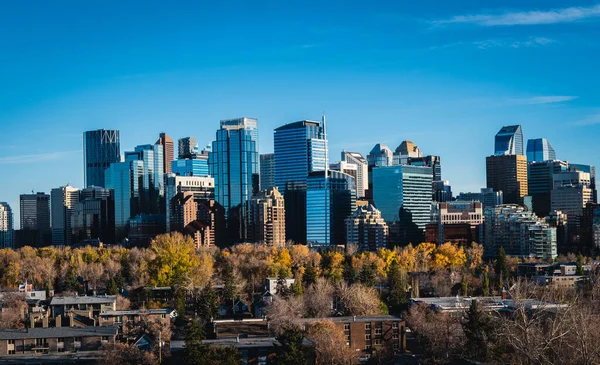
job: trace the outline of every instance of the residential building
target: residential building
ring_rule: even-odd
[[[105,244],[115,244],[115,218],[114,195],[113,190],[107,188],[97,187],[89,187],[80,191],[80,197],[78,202],[73,207],[72,221],[73,243],[83,242],[89,240],[96,239]]]
[[[268,154],[260,154],[260,191],[272,189],[275,185],[274,168],[274,153]]]
[[[367,251],[376,252],[380,249],[387,248],[389,233],[388,225],[382,217],[380,211],[376,209],[373,205],[369,204],[368,206],[359,206],[350,217],[346,219],[346,241],[348,245],[353,244],[357,245],[360,251]]]
[[[368,189],[368,161],[364,156],[359,153],[355,152],[351,152],[343,150],[341,154],[341,161],[345,161],[347,163],[356,165],[356,177],[355,177],[357,193],[357,199],[361,199],[365,198],[366,192]]]
[[[105,296],[53,296],[50,302],[49,307],[53,318],[66,315],[72,312],[78,315],[90,318],[95,318],[103,312],[110,310],[116,310],[116,296],[103,295]]]
[[[14,248],[14,228],[13,213],[11,208],[9,204],[5,202],[0,202],[0,248]]]
[[[551,207],[551,195],[554,185],[554,174],[555,174],[568,170],[568,163],[566,162],[555,160],[548,160],[537,162],[528,162],[528,195],[532,197],[533,210],[538,217],[545,217],[549,215],[552,210]]]
[[[483,206],[483,210],[504,204],[503,201],[503,191],[495,191],[491,188],[482,188],[479,193],[460,193],[456,200],[459,201],[477,201],[481,202]]]
[[[347,174],[337,171],[311,172],[307,181],[306,200],[306,240],[312,247],[327,247],[346,244],[346,231],[345,220],[352,215],[356,205],[356,192],[354,178]]]
[[[79,189],[67,185],[57,188],[51,190],[51,216],[52,238],[52,245],[68,245],[72,244],[72,216],[75,204],[79,202]]]
[[[197,204],[202,201],[208,201],[215,198],[215,183],[213,178],[209,176],[205,177],[191,176],[179,176],[172,174],[167,174],[165,177],[166,189],[165,198],[168,205],[178,193],[192,192],[193,196],[192,200]],[[174,222],[171,218],[171,209],[167,209],[166,218],[167,230],[169,231]]]
[[[207,229],[201,229],[210,235],[207,238],[205,233],[203,233],[203,239],[206,237],[207,242],[203,243],[203,245],[217,245],[222,248],[227,245],[226,228],[224,208],[214,200],[204,201],[198,202],[198,221],[207,227]]]
[[[261,192],[252,197],[250,204],[250,221],[249,238],[251,242],[261,242],[270,246],[274,246],[281,247],[285,246],[286,241],[285,228],[285,204],[283,196],[276,187],[269,190]]]
[[[164,173],[172,173],[171,166],[171,162],[174,161],[174,143],[172,139],[165,133],[160,133],[159,138],[155,144],[163,146],[163,156],[162,154],[163,161],[162,161],[164,169]]]
[[[84,132],[83,137],[83,142],[85,177],[85,187],[94,186],[104,187],[105,179],[104,172],[112,163],[121,162],[120,149],[120,139],[118,130],[108,130],[101,129],[97,130]]]
[[[474,242],[479,242],[481,228],[484,220],[483,211],[483,206],[481,202],[473,201],[466,202],[457,201],[435,204],[433,212],[433,222],[426,226],[426,241],[441,244],[447,242],[451,242],[468,245]]]
[[[554,259],[557,255],[556,232],[556,228],[552,227],[544,220],[540,219],[531,211],[527,211],[524,207],[516,205],[502,205],[494,208],[485,210],[484,237],[484,256],[488,258],[492,258],[496,256],[500,247],[503,247],[507,255],[524,258],[531,257],[542,259]]]
[[[568,221],[567,215],[561,211],[551,211],[549,215],[546,218],[547,223],[552,227],[556,228],[557,244],[557,249],[559,253],[566,254],[574,251],[570,251],[571,248],[570,245]],[[573,252],[585,252],[584,250],[578,249]]]
[[[216,139],[213,143],[212,150],[209,155],[209,171],[215,182],[215,200],[224,207],[227,224],[227,231],[229,235],[229,242],[241,242],[247,240],[248,202],[257,191],[259,186],[258,151],[258,124],[257,119],[245,118],[230,120],[221,120],[221,127],[216,134]]]
[[[186,137],[178,140],[178,159],[194,159],[198,152],[198,146],[197,141],[195,137]]]
[[[325,122],[324,117],[322,122],[304,120],[284,125],[274,130],[274,179],[275,185],[284,197],[286,216],[286,232],[287,240],[291,240],[297,243],[306,243],[307,237],[306,227],[307,223],[307,197],[307,180],[310,173],[320,171],[324,171],[328,168],[327,149],[327,142],[325,134]]]
[[[487,188],[503,192],[503,200],[505,204],[523,204],[523,197],[528,196],[528,187],[527,164],[526,157],[521,154],[505,154],[503,155],[488,156],[486,159],[486,166]]]
[[[137,338],[136,332],[132,331],[145,323],[160,323],[164,328],[170,326],[172,320],[174,320],[177,316],[177,312],[172,309],[164,308],[166,309],[141,309],[119,310],[113,310],[111,309],[103,311],[98,317],[98,327],[117,327],[119,335],[123,338],[135,341]],[[132,332],[135,334],[131,337]]]
[[[495,137],[495,147],[494,154],[495,156],[504,155],[524,155],[523,146],[524,148],[522,129],[520,125],[513,125],[511,126],[506,126],[502,127]]]
[[[432,199],[432,168],[403,165],[398,166],[378,167],[372,170],[373,182],[373,199],[375,207],[381,211],[382,218],[390,225],[390,239],[395,243],[423,242],[426,223],[429,223]]]
[[[393,153],[387,145],[383,144],[376,144],[367,156],[368,168],[368,190],[366,193],[366,198],[371,201],[373,200],[373,183],[372,172],[374,168],[379,167],[383,167],[392,166],[393,162]]]
[[[529,139],[527,143],[527,162],[530,163],[534,162],[551,161],[556,160],[556,155],[555,151],[552,146],[547,139],[543,138],[539,138],[537,139]]]

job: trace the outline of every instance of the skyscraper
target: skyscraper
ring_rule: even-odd
[[[591,179],[589,173],[576,170],[560,171],[553,175],[553,188],[551,192],[551,210],[561,211],[567,215],[569,234],[573,236],[579,236],[578,231],[580,224],[580,220],[583,214],[583,210],[587,204],[593,202],[592,196],[593,192],[590,187]]]
[[[346,224],[347,244],[357,244],[360,251],[367,251],[376,252],[382,248],[386,248],[389,234],[389,228],[385,221],[381,216],[381,212],[370,204],[366,206],[361,206],[356,209],[352,216],[346,219]]]
[[[495,146],[494,155],[524,155],[523,146],[524,148],[522,129],[520,125],[513,125],[511,126],[506,126],[502,127],[495,137]]]
[[[565,162],[557,160],[546,160],[542,161],[528,162],[528,193],[532,198],[533,210],[536,215],[541,218],[548,216],[551,211],[551,194],[554,184],[554,174],[556,174],[567,170],[568,164]]]
[[[379,167],[393,166],[393,154],[391,150],[387,145],[383,144],[376,144],[367,156],[368,168],[368,189],[365,195],[367,199],[372,201],[373,197],[373,181],[372,172],[374,168]]]
[[[274,154],[273,153],[269,154],[260,154],[260,190],[268,190],[272,189],[275,185],[274,172]]]
[[[36,230],[43,231],[50,230],[50,195],[40,192],[36,194],[20,194],[20,224],[21,230]]]
[[[403,141],[396,149],[393,155],[393,165],[405,165],[409,164],[408,161],[409,158],[418,158],[423,157],[423,155],[419,148],[411,141]]]
[[[205,177],[209,175],[208,158],[208,153],[204,154],[198,154],[193,158],[179,159],[171,162],[172,169],[171,172],[177,175],[184,176],[188,176]]]
[[[84,148],[85,186],[97,186],[104,187],[104,172],[112,163],[120,161],[120,142],[118,130],[107,130],[102,129],[98,130],[84,132],[83,138]]]
[[[90,240],[97,240],[105,244],[115,244],[114,195],[112,189],[97,187],[90,187],[80,190],[79,202],[74,205],[72,217],[72,222],[73,238],[75,243]]]
[[[106,171],[105,178],[106,181],[105,186],[113,190],[114,194],[115,241],[119,242],[126,237],[129,230],[129,223],[131,218],[142,212],[141,199],[144,180],[144,161],[135,160],[117,163],[113,163]]]
[[[224,207],[227,224],[227,230],[230,235],[229,242],[244,241],[247,237],[248,209],[248,202],[254,193],[258,191],[259,184],[258,155],[258,127],[256,119],[244,118],[231,120],[221,120],[221,127],[216,133],[216,139],[213,143],[212,150],[209,155],[209,166],[210,174],[215,180],[215,200]]]
[[[351,164],[355,164],[357,167],[356,185],[357,193],[357,198],[360,199],[364,198],[367,190],[368,190],[368,163],[366,158],[359,153],[355,152],[349,152],[344,150],[341,154],[341,160]]]
[[[52,245],[72,245],[72,216],[75,204],[79,201],[79,189],[67,185],[57,188],[51,189],[51,216],[52,238]]]
[[[286,244],[285,223],[285,205],[283,196],[279,192],[276,187],[269,190],[261,192],[253,197],[250,204],[250,221],[249,238],[251,242],[261,242],[267,245],[272,246],[282,247]]]
[[[597,194],[596,183],[595,166],[582,164],[569,163],[569,169],[579,171],[586,172],[590,174],[590,189],[592,189],[592,195],[593,201],[594,203],[598,203]]]
[[[546,161],[551,160],[556,160],[556,155],[555,151],[552,146],[547,139],[543,138],[539,138],[537,139],[529,139],[527,143],[527,163]]]
[[[286,231],[287,239],[300,243],[306,243],[306,185],[309,174],[313,172],[326,170],[327,164],[327,142],[324,129],[324,122],[304,120],[282,126],[274,130],[274,177],[275,185],[284,197],[286,216]]]
[[[527,161],[525,155],[516,155],[502,155],[488,156],[486,159],[486,167],[487,187],[491,188],[495,191],[503,191],[503,199],[505,204],[523,204],[523,197],[528,195]]]
[[[190,159],[194,158],[197,153],[198,155],[198,145],[195,137],[186,137],[178,140],[178,159]]]
[[[159,138],[155,144],[163,146],[163,161],[164,173],[171,173],[171,163],[174,159],[174,144],[172,139],[165,133],[160,133]]]
[[[373,181],[373,199],[375,207],[380,210],[383,218],[390,226],[390,236],[395,244],[397,239],[401,243],[422,242],[426,225],[430,220],[432,197],[432,169],[428,167],[401,165],[399,166],[380,167],[372,169]]]
[[[0,202],[0,248],[14,248],[14,232],[13,213],[11,208],[9,204],[5,202]]]
[[[346,219],[350,217],[356,208],[356,192],[354,178],[347,174],[336,171],[311,172],[307,180],[306,201],[306,242],[314,246],[326,247],[333,245],[346,245]],[[326,172],[329,177],[324,177]]]
[[[125,162],[137,161],[141,161],[143,169],[142,183],[140,186],[140,213],[145,214],[165,214],[164,189],[164,149],[162,145],[158,144],[150,145],[140,145],[135,147],[134,151],[125,152]]]
[[[481,188],[480,193],[466,192],[468,193],[460,193],[456,200],[459,201],[469,202],[470,201],[478,201],[482,203],[484,212],[487,208],[492,208],[498,205],[503,205],[503,191],[495,191],[490,188]]]

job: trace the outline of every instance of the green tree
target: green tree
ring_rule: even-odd
[[[290,288],[291,294],[298,297],[303,295],[303,290],[302,286],[301,281],[297,278],[294,283],[291,284]]]
[[[113,278],[111,278],[108,283],[106,287],[106,293],[109,295],[115,295],[119,293],[119,288],[117,283],[115,279]]]
[[[491,337],[493,336],[493,328],[490,317],[479,309],[478,302],[477,300],[472,300],[470,308],[465,314],[463,318],[462,325],[466,340],[466,344],[465,349],[467,358],[473,360],[485,362],[489,360],[493,353],[491,345],[494,342]]]
[[[276,347],[275,351],[276,355],[274,364],[278,365],[304,365],[306,362],[302,345],[303,335],[299,329],[295,328],[287,328],[276,338],[280,345]]]
[[[463,296],[467,296],[468,294],[468,287],[467,276],[465,273],[462,278],[461,285],[461,295]]]
[[[223,263],[222,273],[224,284],[223,296],[223,300],[233,302],[236,296],[237,292],[237,287],[235,283],[235,280],[233,272],[233,266],[228,262]]]
[[[504,248],[500,247],[498,252],[498,256],[496,260],[496,264],[495,269],[497,276],[498,274],[500,286],[504,286],[502,284],[510,279],[510,273],[508,269],[507,261],[507,257]]]
[[[184,354],[184,360],[185,364],[192,365],[201,364],[200,359],[202,359],[203,354],[204,350],[204,345],[201,343],[205,336],[204,332],[202,328],[197,320],[193,320],[190,325],[185,336],[184,341],[185,345]]]
[[[364,264],[359,275],[359,281],[364,285],[368,287],[374,287],[375,285],[375,271],[372,266],[368,264]]]
[[[201,291],[196,305],[197,312],[200,317],[207,321],[209,321],[217,317],[219,308],[218,299],[216,292],[212,289],[212,285],[207,285]]]
[[[393,313],[398,313],[401,306],[407,303],[406,286],[406,282],[405,277],[402,272],[400,266],[395,259],[390,266],[388,274],[388,283],[390,290],[388,298],[389,307]]]
[[[488,269],[486,268],[483,272],[482,288],[482,292],[483,296],[489,296],[490,294],[490,283],[488,273]]]
[[[304,267],[304,274],[302,278],[302,281],[305,287],[308,287],[316,282],[317,274],[313,266],[309,264],[305,264]]]
[[[580,275],[581,276],[585,275],[583,264],[584,259],[581,253],[580,252],[577,256],[577,258],[576,265],[577,263],[576,271],[576,275]]]

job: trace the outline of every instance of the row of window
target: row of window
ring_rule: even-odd
[[[372,327],[372,323],[365,323],[365,329],[366,331],[370,331]],[[344,331],[350,331],[350,323],[345,323],[344,326]],[[394,329],[398,329],[399,327],[399,323],[397,322],[393,322],[392,324],[392,328]],[[382,328],[380,327],[375,329],[376,334],[381,334],[382,330]],[[379,325],[382,326],[381,322]]]

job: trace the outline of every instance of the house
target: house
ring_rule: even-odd
[[[116,327],[112,326],[110,327],[56,327],[36,328],[10,329],[0,330],[0,356],[16,355],[46,354],[68,352],[89,351],[98,351],[103,345],[115,342],[117,331]]]
[[[267,291],[274,295],[278,294],[277,293],[277,289],[278,283],[281,280],[278,278],[266,278],[265,282],[265,286],[266,290]],[[284,279],[286,287],[289,289],[291,285],[295,283],[295,279],[293,278],[286,278]]]
[[[52,317],[56,317],[60,315],[65,315],[72,312],[80,316],[84,316],[90,318],[95,318],[102,312],[109,310],[116,310],[116,296],[54,296],[50,303]]]
[[[140,309],[136,310],[108,310],[100,314],[98,318],[98,326],[117,326],[119,329],[119,334],[122,335],[127,336],[131,329],[139,323],[145,320],[152,321],[159,321],[168,326],[173,319],[177,317],[177,311],[170,309]]]

